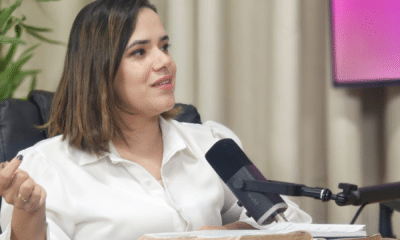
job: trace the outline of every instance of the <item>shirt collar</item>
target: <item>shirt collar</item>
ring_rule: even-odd
[[[192,149],[191,149],[180,135],[167,120],[160,116],[160,127],[162,132],[163,142],[163,165],[167,163],[176,153],[183,150],[187,150],[187,153],[195,157],[195,155]],[[110,140],[109,146],[110,152],[105,152],[99,155],[93,154],[88,154],[85,152],[79,150],[75,150],[73,154],[74,158],[78,160],[78,164],[82,166],[88,164],[96,162],[107,158],[111,160],[111,162],[115,163],[123,161],[118,153]]]
[[[195,156],[195,155],[192,149],[188,146],[186,142],[175,128],[168,122],[172,120],[166,120],[162,117],[160,115],[160,126],[162,131],[164,148],[163,155],[163,165],[164,165],[171,160],[171,159],[177,152],[185,150],[189,155]]]

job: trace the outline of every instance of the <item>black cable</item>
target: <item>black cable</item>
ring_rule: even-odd
[[[368,203],[366,203],[362,204],[362,205],[358,210],[350,223],[350,224],[354,224],[360,214],[363,209]]]

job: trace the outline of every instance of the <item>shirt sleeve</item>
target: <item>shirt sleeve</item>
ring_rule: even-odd
[[[28,149],[24,150],[17,155],[21,154],[25,157],[19,168],[27,172],[33,178],[35,182],[42,186],[46,191],[47,194],[46,203],[47,240],[71,240],[74,229],[73,213],[74,211],[72,206],[68,200],[62,181],[57,173],[48,160],[36,152],[31,148]],[[2,200],[1,209],[1,227],[3,232],[0,236],[0,240],[9,240],[11,235],[11,221],[13,209],[13,205],[11,205]]]
[[[237,221],[245,222],[252,226],[256,228],[262,228],[262,226],[258,225],[253,218],[246,216],[246,210],[244,207],[240,207],[237,203],[237,199],[227,185],[221,181],[224,189],[224,206],[221,213],[223,225]],[[288,205],[288,207],[284,213],[285,217],[289,222],[304,223],[311,223],[312,219],[310,215],[300,209],[298,205],[285,196],[281,196]],[[242,148],[242,144],[239,138],[230,129],[220,124],[212,121],[208,121],[203,124],[211,128],[213,135],[216,139],[231,138]]]

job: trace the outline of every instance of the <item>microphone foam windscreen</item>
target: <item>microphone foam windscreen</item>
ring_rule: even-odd
[[[252,165],[251,161],[248,158],[242,150],[236,143],[233,139],[222,139],[215,143],[208,151],[205,156],[207,160],[223,181],[226,182],[241,168],[248,165]]]

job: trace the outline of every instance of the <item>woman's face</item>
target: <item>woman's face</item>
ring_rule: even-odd
[[[174,93],[176,70],[176,65],[168,52],[169,41],[160,19],[154,11],[148,8],[143,8],[139,12],[135,30],[127,45],[120,65],[116,75],[115,86],[116,93],[121,100],[128,111],[137,114],[145,116],[155,116],[172,109],[175,103]]]

